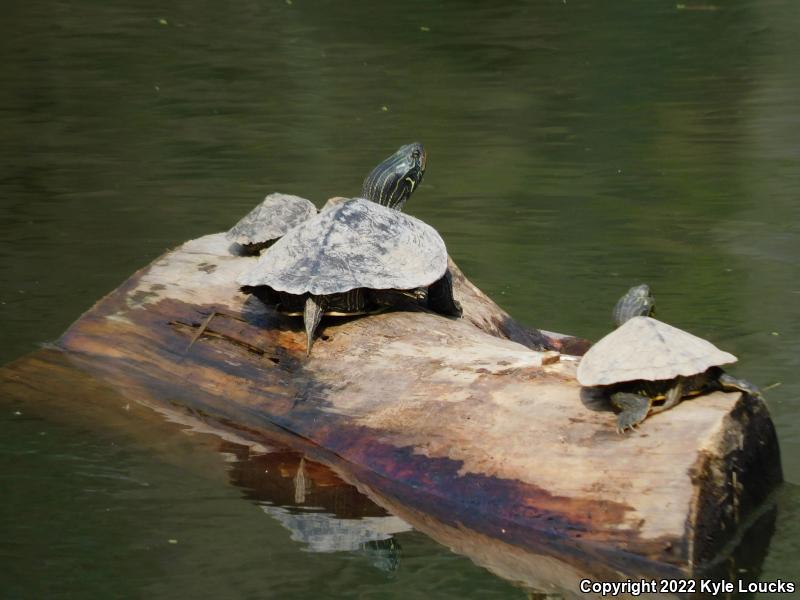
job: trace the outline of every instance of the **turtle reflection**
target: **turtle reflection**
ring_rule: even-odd
[[[230,474],[233,483],[245,490],[245,495],[258,503],[262,510],[283,525],[290,533],[291,539],[305,545],[305,551],[317,553],[349,552],[362,557],[371,565],[384,572],[393,573],[400,565],[401,545],[394,535],[412,529],[405,521],[388,513],[341,479],[327,467],[306,459],[302,454],[287,450],[280,450],[262,454],[251,453],[248,448],[232,444],[225,451],[235,456]]]

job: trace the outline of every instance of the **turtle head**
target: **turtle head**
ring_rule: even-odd
[[[421,182],[426,168],[427,156],[423,145],[419,142],[403,145],[393,154],[384,160],[373,169],[364,181],[362,189],[362,197],[382,205],[402,211],[403,206],[415,189]]]
[[[655,313],[655,300],[647,284],[640,285],[631,287],[625,295],[620,298],[613,310],[613,317],[617,328],[633,317],[638,316],[653,316]]]

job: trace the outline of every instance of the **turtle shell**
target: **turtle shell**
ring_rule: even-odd
[[[271,193],[266,198],[230,229],[226,234],[226,239],[244,246],[262,244],[282,237],[286,232],[317,214],[317,210],[313,203],[306,199],[297,196],[279,193]]]
[[[443,276],[447,268],[447,252],[444,242],[434,228],[415,218],[364,199],[351,199],[333,206],[290,231],[262,254],[255,267],[241,276],[237,282],[243,286],[268,286],[276,290],[296,294],[328,295],[361,287],[373,289],[412,289],[429,285]]]
[[[734,362],[738,359],[733,355],[719,349],[710,342],[650,317],[638,316],[632,318],[597,342],[582,358],[578,366],[577,379],[582,386],[610,385],[633,380],[666,380],[681,376],[688,376],[701,373],[712,367]]]

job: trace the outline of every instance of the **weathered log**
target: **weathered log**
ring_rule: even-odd
[[[707,567],[782,478],[776,435],[763,401],[745,395],[716,393],[688,402],[648,420],[641,430],[625,437],[615,434],[613,411],[605,404],[583,394],[574,377],[574,358],[551,362],[551,354],[533,351],[505,338],[524,339],[531,345],[565,345],[556,337],[525,331],[458,273],[455,278],[457,298],[465,308],[465,319],[455,320],[420,311],[391,312],[367,317],[324,321],[311,357],[305,358],[302,325],[240,294],[234,282],[254,258],[232,256],[220,234],[188,242],[140,271],[76,322],[57,343],[73,361],[135,399],[162,411],[183,412],[256,442],[279,428],[290,443],[333,465],[381,504],[437,524],[440,530],[463,530],[529,555],[548,557],[571,572],[615,579],[626,576],[690,576]],[[191,344],[203,322],[208,324],[201,337]]]
[[[118,443],[144,445],[164,460],[196,475],[229,481],[245,489],[245,495],[260,503],[270,515],[290,530],[294,539],[317,551],[352,551],[364,556],[373,565],[384,569],[393,558],[370,547],[370,540],[383,540],[411,526],[498,575],[534,591],[558,591],[566,597],[578,596],[580,579],[607,576],[594,565],[577,561],[567,562],[463,527],[447,523],[387,496],[381,486],[366,487],[352,472],[353,465],[313,444],[279,428],[260,427],[257,434],[234,425],[202,420],[202,415],[188,413],[179,406],[169,407],[161,398],[148,399],[158,407],[158,412],[130,399],[142,400],[141,390],[127,390],[116,381],[111,385],[73,366],[73,355],[50,348],[33,353],[0,369],[0,403],[27,418],[52,420],[81,428],[114,429]],[[746,581],[756,580],[774,527],[775,507],[768,502],[746,530],[735,548],[701,575],[716,579],[729,577],[732,572]],[[284,508],[304,504],[325,508],[330,517],[315,512],[292,514]],[[319,462],[305,461],[305,494],[301,501],[297,483],[302,455]],[[208,450],[225,453],[227,465],[224,469]],[[381,506],[371,503],[352,486],[357,486]],[[380,506],[403,518],[389,516]],[[312,517],[313,522],[303,522],[303,514]]]

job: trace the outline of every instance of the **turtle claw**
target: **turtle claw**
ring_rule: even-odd
[[[637,421],[637,416],[627,412],[623,412],[618,415],[617,422],[617,430],[618,434],[623,435],[628,431],[632,431],[636,430],[643,419]]]
[[[633,431],[638,425],[644,421],[650,410],[652,403],[651,399],[643,395],[620,392],[611,396],[611,403],[622,411],[617,415],[617,431],[620,435],[624,435],[627,430]]]

